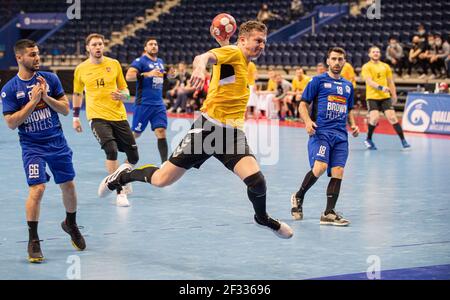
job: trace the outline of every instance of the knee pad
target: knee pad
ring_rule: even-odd
[[[125,151],[127,158],[128,162],[133,165],[137,164],[138,160],[139,160],[139,156],[138,152],[137,147],[132,147],[134,148],[130,148]]]
[[[264,195],[266,192],[266,182],[264,177],[260,170],[259,172],[256,173],[244,179],[244,181],[248,188],[248,191],[254,194],[259,195]]]
[[[118,147],[116,141],[112,140],[110,140],[104,144],[102,148],[105,151],[107,160],[113,160],[111,161],[117,160],[118,154]]]

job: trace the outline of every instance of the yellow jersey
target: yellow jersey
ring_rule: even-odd
[[[268,83],[266,91],[276,91],[277,87],[277,85],[275,81],[271,79],[270,80],[269,78]]]
[[[201,111],[209,116],[209,117],[229,126],[242,128],[244,124],[244,116],[246,111],[246,107],[250,93],[248,83],[248,62],[242,51],[236,46],[231,45],[209,50],[217,57],[217,63],[213,66],[213,70],[208,92],[207,97],[202,106]]]
[[[367,83],[367,78],[371,78],[375,82],[381,86],[388,87],[388,79],[392,79],[392,72],[390,66],[387,64],[382,62],[374,63],[370,61],[364,65],[363,65],[361,74],[366,82],[366,99],[377,100],[386,99],[390,98],[390,93],[386,93],[370,86]]]
[[[253,62],[249,62],[248,67],[248,83],[250,86],[254,86],[255,84],[255,79],[257,72],[256,66]]]
[[[341,76],[352,83],[354,90],[356,87],[356,75],[354,69],[351,65],[350,63],[346,62],[341,72]]]
[[[74,77],[74,92],[82,95],[83,91],[85,92],[86,106],[86,111],[87,119],[90,120],[97,118],[112,121],[118,121],[127,120],[127,115],[123,101],[113,100],[111,93],[115,91],[127,88],[127,86],[120,63],[116,60],[108,57],[103,57],[101,64],[92,64],[89,58],[76,67]]]
[[[304,75],[301,81],[296,77],[295,76],[292,82],[292,91],[295,92],[299,92],[303,93],[303,92],[307,85],[311,80],[312,79],[308,76]]]

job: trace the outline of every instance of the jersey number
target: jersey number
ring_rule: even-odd
[[[97,84],[97,88],[103,87],[105,86],[104,79],[102,78],[100,79],[98,79],[96,80]]]
[[[29,178],[31,179],[35,178],[39,178],[39,164],[30,164],[29,167]]]

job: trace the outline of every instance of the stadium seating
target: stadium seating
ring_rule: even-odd
[[[313,66],[322,61],[322,57],[318,53],[324,53],[330,46],[342,46],[349,52],[349,60],[356,67],[361,67],[367,60],[367,50],[372,45],[378,45],[384,50],[390,36],[395,36],[405,45],[410,44],[413,35],[420,23],[424,24],[428,32],[440,33],[447,37],[450,29],[450,2],[443,0],[437,0],[432,3],[414,2],[403,3],[403,1],[383,0],[382,15],[380,20],[371,20],[366,17],[366,9],[362,9],[362,14],[358,16],[346,16],[337,23],[325,25],[316,35],[308,34],[303,37],[300,43],[292,44],[280,43],[268,45],[266,56],[272,56],[293,55],[293,51],[284,51],[293,47],[297,50],[296,58],[298,56],[302,65]],[[262,57],[258,60],[258,64],[274,64],[269,57]],[[291,59],[282,59],[280,65],[287,66],[286,62],[291,62]],[[315,5],[325,1],[313,1]]]

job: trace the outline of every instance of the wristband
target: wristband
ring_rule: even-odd
[[[384,87],[382,85],[378,85],[377,89],[381,91],[383,91]]]
[[[82,108],[78,107],[73,107],[73,117],[75,118],[79,118],[80,110]]]
[[[73,117],[73,122],[78,121],[81,119],[78,117]]]

